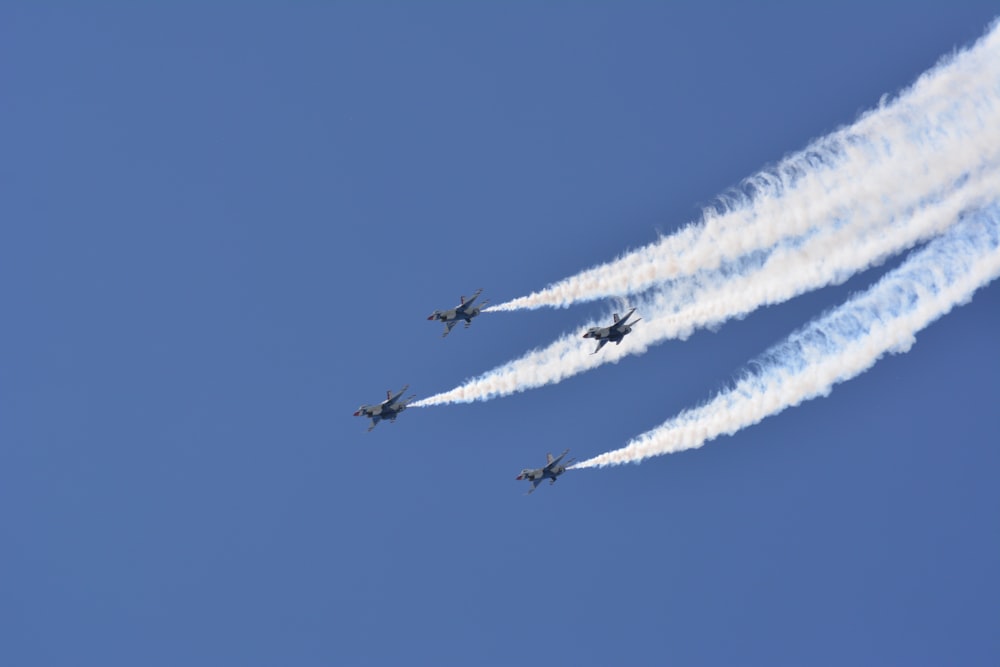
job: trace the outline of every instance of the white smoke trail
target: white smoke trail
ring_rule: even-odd
[[[739,272],[729,275],[710,274],[679,297],[676,290],[667,290],[652,297],[648,306],[652,314],[645,333],[651,342],[672,338],[685,338],[699,328],[716,326],[729,319],[744,316],[762,306],[778,304],[811,290],[842,282],[855,273],[879,264],[894,255],[938,235],[952,225],[962,211],[980,208],[995,197],[1000,187],[1000,168],[994,168],[975,176],[951,193],[948,198],[930,203],[903,220],[893,220],[891,224],[858,231],[848,227],[817,234],[798,245],[781,246],[759,263],[751,263]]]
[[[692,224],[650,245],[556,283],[539,292],[485,309],[494,312],[546,306],[565,307],[576,302],[642,292],[654,285],[696,272],[716,269],[753,251],[766,250],[782,240],[807,234],[821,225],[836,224],[859,214],[872,224],[887,216],[901,215],[927,196],[942,195],[987,153],[994,152],[1000,140],[1000,124],[996,120],[997,99],[1000,94],[1000,24],[996,24],[970,49],[943,60],[893,101],[863,115],[857,122],[826,137],[746,181],[739,192],[722,197],[717,207],[706,210],[700,223]]]
[[[607,346],[600,355],[591,355],[592,346],[581,341],[578,333],[565,335],[544,349],[538,349],[451,390],[414,403],[415,407],[488,399],[552,383],[631,354],[642,354],[653,344],[669,338],[685,338],[697,328],[716,325],[732,317],[742,316],[761,306],[781,302],[806,291],[842,281],[853,274],[939,233],[954,221],[961,210],[978,206],[995,195],[1000,159],[1000,71],[991,86],[982,86],[978,94],[970,94],[960,106],[966,118],[960,123],[942,121],[937,137],[976,136],[979,153],[963,149],[959,155],[941,156],[917,170],[926,175],[939,165],[948,177],[935,193],[929,180],[910,174],[905,190],[911,195],[904,201],[898,201],[892,188],[881,196],[872,195],[831,224],[816,227],[808,235],[783,239],[777,246],[713,271],[703,271],[663,285],[659,292],[637,304],[645,321],[630,335],[623,347]],[[877,190],[887,186],[866,177],[865,182]]]
[[[418,401],[415,407],[489,399],[561,381],[605,363],[615,363],[625,356],[643,354],[651,345],[673,338],[686,338],[697,328],[717,325],[731,318],[743,316],[761,306],[783,302],[809,290],[838,282],[947,229],[963,210],[975,209],[994,199],[1000,189],[1000,169],[993,168],[970,177],[944,200],[930,202],[909,217],[872,230],[857,230],[851,225],[820,230],[797,245],[783,244],[760,261],[754,260],[725,273],[711,272],[696,279],[676,281],[637,305],[643,320],[620,346],[606,346],[599,355],[592,354],[594,343],[581,340],[579,333],[564,335],[545,348],[538,349],[469,381],[455,389]]]
[[[950,230],[913,255],[864,293],[809,324],[759,358],[736,384],[703,406],[685,412],[653,430],[636,437],[624,447],[578,463],[573,468],[597,467],[640,461],[650,457],[699,447],[722,434],[731,434],[808,399],[827,395],[834,385],[861,374],[887,353],[906,353],[915,341],[915,334],[959,304],[969,301],[975,291],[1000,275],[1000,201],[996,201],[987,208],[966,216]]]

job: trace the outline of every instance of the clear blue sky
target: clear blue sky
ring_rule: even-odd
[[[487,403],[413,410],[368,434],[353,410],[406,383],[421,397],[442,391],[575,328],[606,306],[485,316],[444,340],[426,315],[480,286],[494,302],[520,296],[685,224],[725,188],[844,123],[984,31],[998,7],[989,1],[922,3],[252,3],[104,3],[92,8],[8,2],[0,11],[0,520],[0,663],[7,665],[738,665],[995,665],[1000,657],[999,501],[1000,287],[993,285],[918,336],[917,346],[819,399],[698,450],[616,469],[574,472],[527,498],[515,474],[567,446],[580,458],[609,450],[713,394],[758,353],[880,275],[880,270],[553,386]]]

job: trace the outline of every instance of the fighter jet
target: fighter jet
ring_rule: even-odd
[[[610,327],[591,327],[587,332],[583,334],[583,338],[593,338],[598,340],[598,344],[593,354],[599,352],[604,345],[609,342],[615,342],[617,346],[627,334],[631,333],[633,325],[642,319],[640,318],[635,320],[630,324],[625,323],[634,312],[636,308],[632,308],[621,320],[616,312],[613,316],[615,321]]]
[[[408,403],[414,399],[416,395],[411,395],[405,399],[399,400],[403,393],[408,389],[409,385],[405,385],[397,394],[393,395],[391,390],[386,392],[387,396],[386,400],[377,405],[361,405],[353,416],[365,416],[371,418],[371,423],[368,429],[369,433],[376,426],[379,421],[388,419],[390,422],[394,422],[400,413],[407,408]]]
[[[544,468],[536,469],[523,469],[520,474],[515,478],[518,480],[527,480],[532,482],[532,487],[526,494],[531,494],[543,480],[547,478],[551,480],[550,485],[554,484],[557,478],[566,471],[566,467],[572,463],[575,459],[570,459],[560,466],[560,462],[570,449],[567,449],[558,457],[554,459],[551,453],[547,453],[547,463]]]
[[[445,323],[445,330],[441,337],[446,337],[459,320],[465,320],[465,328],[469,328],[473,318],[480,314],[482,307],[486,305],[489,301],[484,301],[477,306],[473,307],[473,303],[483,291],[481,287],[474,293],[472,297],[467,300],[464,295],[460,297],[461,304],[452,309],[443,311],[436,310],[426,319],[431,320],[439,320]]]

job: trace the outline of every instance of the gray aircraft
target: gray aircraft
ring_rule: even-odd
[[[353,416],[365,416],[371,418],[371,423],[368,429],[369,433],[376,426],[379,421],[388,419],[390,422],[394,422],[400,413],[407,408],[408,403],[414,399],[416,395],[411,395],[405,399],[401,399],[402,394],[408,389],[409,385],[405,385],[397,394],[393,395],[391,391],[386,392],[387,396],[386,400],[377,405],[361,405]]]
[[[616,312],[613,316],[614,318],[614,323],[607,327],[591,327],[587,332],[583,334],[583,338],[592,338],[598,340],[598,344],[593,354],[599,352],[603,346],[609,342],[614,342],[619,345],[623,338],[632,331],[632,328],[641,318],[635,320],[630,324],[625,324],[636,308],[632,308],[624,317],[620,318]]]
[[[575,459],[570,459],[560,466],[560,462],[570,449],[567,449],[558,457],[554,459],[551,453],[547,453],[547,463],[543,468],[535,469],[523,469],[520,474],[515,478],[518,480],[527,480],[532,482],[532,488],[526,493],[530,495],[545,478],[550,479],[550,485],[554,484],[557,478],[566,471],[567,466],[571,464]]]
[[[482,307],[486,305],[489,301],[484,301],[477,306],[473,307],[473,303],[479,296],[483,290],[480,287],[467,301],[464,295],[460,297],[461,304],[456,307],[445,311],[436,310],[426,319],[431,320],[438,320],[445,323],[445,330],[441,337],[446,337],[459,320],[465,320],[465,328],[469,328],[473,318],[480,314]]]

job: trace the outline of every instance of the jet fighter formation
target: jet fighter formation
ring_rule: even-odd
[[[547,464],[542,468],[532,469],[524,468],[516,478],[518,480],[526,480],[532,482],[532,487],[528,491],[526,495],[530,495],[544,479],[550,479],[550,486],[554,484],[559,476],[565,472],[567,468],[575,459],[571,459],[560,465],[560,462],[570,449],[566,448],[559,457],[553,458],[551,453],[547,453]]]
[[[489,301],[483,301],[477,306],[473,307],[473,304],[482,292],[483,288],[479,288],[467,301],[464,295],[460,297],[460,304],[454,308],[444,311],[436,310],[426,319],[431,320],[438,320],[445,323],[445,330],[441,337],[446,337],[459,320],[464,320],[466,329],[470,327],[473,318],[480,314],[482,307],[486,305]]]
[[[386,392],[387,398],[378,405],[361,405],[355,413],[354,411],[354,416],[365,416],[370,418],[371,422],[368,431],[372,431],[380,421],[388,419],[390,422],[394,422],[400,413],[404,411],[407,407],[408,403],[414,399],[416,395],[411,395],[405,399],[401,399],[402,394],[408,389],[409,385],[405,385],[397,394],[393,395],[390,389]]]
[[[393,422],[416,396],[402,397],[410,385],[406,385],[398,393],[386,392],[386,399],[377,405],[361,405],[353,415],[370,417],[369,433],[382,420]],[[483,307],[489,302],[485,300],[476,305],[474,304],[483,291],[481,287],[468,299],[464,296],[460,297],[460,305],[448,310],[436,310],[426,319],[441,321],[446,325],[442,337],[446,337],[460,320],[465,322],[465,328],[470,328],[473,319],[481,313]],[[596,354],[607,342],[613,342],[618,345],[640,319],[627,322],[637,309],[633,308],[621,318],[614,312],[614,323],[606,327],[591,327],[582,337],[598,340],[597,349],[591,354]],[[523,469],[516,479],[529,481],[533,484],[526,494],[531,494],[543,480],[549,479],[551,486],[575,459],[561,463],[570,449],[566,449],[557,458],[547,453],[547,463],[543,468]]]
[[[619,318],[618,312],[613,314],[614,323],[607,327],[591,327],[587,332],[583,334],[583,338],[592,338],[598,340],[598,345],[593,354],[599,352],[603,346],[609,342],[613,342],[618,346],[625,336],[631,332],[634,325],[642,319],[640,318],[635,320],[630,324],[625,324],[630,316],[637,310],[633,307],[623,318]]]

